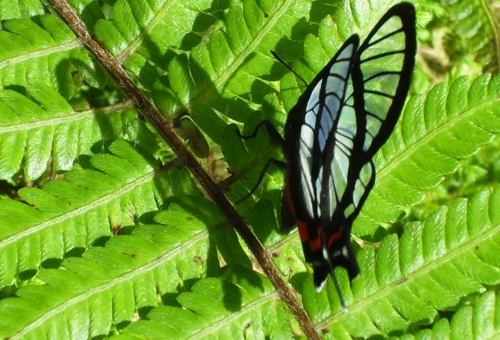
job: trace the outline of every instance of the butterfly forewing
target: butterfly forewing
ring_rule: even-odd
[[[366,157],[371,158],[388,138],[398,119],[410,85],[410,75],[414,66],[416,45],[415,38],[415,17],[413,8],[408,4],[400,4],[392,8],[385,14],[360,47],[358,53],[358,58],[352,71],[353,77],[362,80],[362,87],[356,95],[356,110],[361,112],[365,109],[366,121],[366,133],[363,147],[366,152]]]

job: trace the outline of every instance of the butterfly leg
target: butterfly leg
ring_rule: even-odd
[[[246,136],[242,135],[237,129],[237,133],[239,137],[246,140],[247,139],[255,138],[259,130],[263,127],[264,127],[273,141],[273,142],[282,146],[284,145],[284,140],[282,136],[281,136],[274,126],[268,119],[261,121],[255,128],[251,135]]]
[[[235,203],[238,204],[249,198],[256,190],[262,181],[266,173],[268,168],[272,165],[279,167],[281,169],[285,169],[286,165],[287,164],[283,162],[272,158],[270,158],[267,162],[265,166],[260,174],[259,178],[255,186],[251,189],[249,193],[247,194],[242,198]]]

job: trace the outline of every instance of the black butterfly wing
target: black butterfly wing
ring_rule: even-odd
[[[351,72],[352,87],[353,93],[346,93],[347,99],[346,104],[341,113],[342,118],[348,112],[348,117],[340,120],[336,131],[331,131],[327,152],[321,156],[326,166],[322,180],[321,213],[326,251],[324,264],[315,275],[315,282],[318,286],[336,266],[342,266],[346,268],[351,279],[358,274],[359,270],[351,249],[350,230],[352,225],[374,184],[375,178],[375,169],[371,160],[374,155],[390,136],[399,117],[408,92],[415,61],[416,45],[415,22],[415,11],[412,4],[402,3],[392,7],[380,20],[359,48]],[[344,131],[352,131],[352,123],[351,112],[354,106],[357,133],[349,135]],[[350,154],[345,151],[345,144],[350,145]],[[348,173],[338,170],[348,168]]]
[[[317,76],[290,112],[285,129],[287,168],[285,192],[288,205],[284,204],[282,210],[282,220],[290,224],[289,212],[293,214],[299,229],[306,261],[313,264],[315,285],[319,288],[337,265],[347,268],[351,280],[360,272],[351,248],[350,231],[352,223],[358,214],[375,181],[375,171],[371,158],[390,135],[398,119],[409,88],[416,46],[415,37],[415,13],[413,5],[404,3],[392,7],[381,19],[358,50],[358,36],[353,36],[348,39],[330,62]]]

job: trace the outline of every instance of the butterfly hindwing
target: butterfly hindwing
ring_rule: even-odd
[[[336,55],[325,67],[312,82],[289,114],[285,128],[285,153],[287,157],[287,181],[285,187],[285,192],[288,203],[289,209],[282,208],[282,219],[283,225],[288,219],[283,215],[291,210],[297,224],[303,245],[306,261],[323,266],[323,256],[317,254],[322,252],[323,237],[320,226],[312,227],[320,221],[322,214],[322,181],[325,164],[321,158],[315,155],[325,155],[332,152],[325,150],[333,144],[327,139],[331,138],[331,131],[336,131],[341,117],[341,112],[345,105],[345,94],[348,88],[349,76],[360,39],[355,34],[344,43]],[[349,165],[345,162],[339,171],[347,174]],[[351,143],[347,143],[346,152],[350,154]]]
[[[289,114],[285,128],[285,152],[287,159],[287,188],[300,188],[300,192],[290,193],[286,190],[288,195],[292,194],[294,199],[289,201],[294,207],[295,217],[303,222],[317,219],[321,214],[320,208],[321,180],[324,163],[317,155],[325,155],[325,149],[329,144],[330,132],[336,129],[344,103],[349,80],[349,76],[360,39],[355,35],[348,39],[337,53],[313,81],[299,99],[298,103]],[[341,171],[348,172],[344,167]]]

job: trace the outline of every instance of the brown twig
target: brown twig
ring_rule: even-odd
[[[157,130],[202,186],[211,198],[218,206],[224,214],[229,223],[233,226],[252,252],[268,277],[275,287],[281,298],[294,315],[307,337],[311,339],[321,339],[308,316],[298,302],[294,293],[285,282],[272,261],[270,255],[263,247],[225,196],[178,137],[174,133],[170,122],[154,107],[150,101],[134,84],[121,66],[108,51],[103,48],[92,36],[84,24],[65,0],[47,0],[64,21],[75,33],[86,47],[95,55],[122,89],[134,102],[136,106]]]

